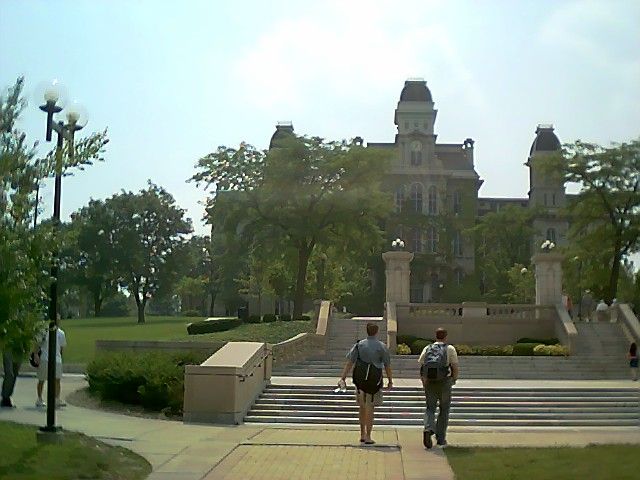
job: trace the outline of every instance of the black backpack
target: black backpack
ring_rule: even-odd
[[[447,344],[433,343],[427,347],[425,354],[424,362],[421,366],[420,370],[421,376],[431,381],[438,382],[447,378],[449,374],[449,370],[447,350]]]
[[[357,353],[357,357],[353,371],[353,382],[359,390],[372,395],[377,393],[382,387],[383,380],[382,375],[382,369],[379,368],[372,364],[364,362],[359,356],[358,341],[355,346]]]

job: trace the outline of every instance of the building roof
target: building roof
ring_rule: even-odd
[[[538,125],[536,132],[536,136],[531,147],[530,154],[531,156],[534,152],[545,151],[556,151],[561,149],[561,144],[558,138],[554,132],[554,127],[551,125]]]
[[[419,79],[411,79],[406,81],[401,93],[400,101],[432,102],[432,96],[430,91],[426,85],[426,81]]]

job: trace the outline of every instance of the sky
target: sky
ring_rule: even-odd
[[[38,109],[37,85],[55,78],[65,85],[70,97],[84,103],[91,119],[83,132],[109,130],[106,161],[63,180],[62,211],[64,218],[93,199],[104,199],[122,190],[139,191],[150,180],[166,188],[193,221],[197,234],[207,231],[201,220],[206,192],[185,181],[194,174],[196,161],[220,145],[237,146],[243,141],[265,149],[278,121],[293,121],[296,132],[332,139],[359,137],[371,142],[392,142],[395,134],[393,116],[405,79],[423,77],[432,93],[438,115],[435,128],[440,143],[460,143],[469,136],[475,140],[475,167],[484,182],[479,195],[498,197],[527,197],[528,171],[524,164],[538,123],[553,123],[561,142],[585,140],[606,144],[640,137],[640,3],[636,0],[575,1],[492,0],[478,1],[401,0],[249,1],[0,0],[0,89],[13,84],[18,76],[26,76],[26,96],[30,103],[20,123],[30,140],[44,142],[45,116]],[[44,216],[51,210],[52,188],[43,190]]]

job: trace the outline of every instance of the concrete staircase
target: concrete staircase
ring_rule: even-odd
[[[505,427],[542,427],[546,426],[583,427],[605,426],[610,427],[640,426],[640,397],[637,389],[613,388],[604,389],[588,388],[540,388],[533,391],[529,388],[468,388],[454,387],[450,422],[452,426]],[[245,423],[330,424],[355,425],[359,422],[352,389],[347,393],[333,393],[334,386],[271,385],[265,390],[245,418]],[[384,405],[376,408],[376,425],[395,425],[418,426],[423,424],[424,406],[424,394],[420,388],[397,387],[385,394]]]

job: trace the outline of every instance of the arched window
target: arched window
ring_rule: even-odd
[[[412,242],[413,252],[416,253],[422,253],[423,249],[422,234],[421,230],[418,228],[414,228],[412,232]]]
[[[556,241],[556,233],[554,228],[548,228],[547,231],[546,235],[546,239],[550,241],[555,243]]]
[[[453,210],[454,214],[458,214],[461,212],[462,196],[461,192],[457,189],[454,193],[453,200]]]
[[[456,231],[454,235],[453,242],[453,255],[459,257],[463,255],[462,250],[462,240],[461,235],[459,231]]]
[[[423,203],[423,189],[422,185],[418,183],[414,183],[411,187],[411,202],[414,212],[418,213],[422,213]]]
[[[411,143],[411,165],[417,166],[422,164],[422,145],[419,141],[415,141]]]
[[[402,212],[402,208],[405,200],[405,187],[404,185],[400,185],[396,190],[395,195],[395,209],[396,213],[398,213]]]
[[[434,186],[430,186],[428,192],[428,213],[431,215],[436,215],[437,213],[437,194],[436,187]]]
[[[437,246],[438,238],[437,233],[435,227],[432,226],[428,228],[427,233],[427,248],[429,253],[436,253],[437,251]]]

